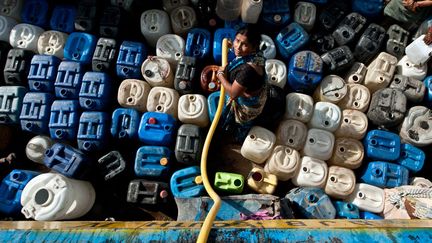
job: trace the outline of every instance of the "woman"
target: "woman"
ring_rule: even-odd
[[[387,4],[384,10],[384,15],[392,18],[400,22],[403,27],[410,30],[418,27],[419,23],[429,17],[432,12],[432,0],[386,0]]]
[[[267,87],[265,77],[265,70],[264,68],[265,60],[258,48],[261,40],[261,34],[256,29],[250,26],[238,30],[232,45],[236,58],[225,67],[220,67],[217,73],[218,78],[225,89],[229,98],[222,114],[222,129],[234,132],[237,141],[241,141],[245,138],[255,119],[261,112],[265,104],[267,97]]]

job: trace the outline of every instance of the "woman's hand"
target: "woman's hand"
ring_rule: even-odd
[[[416,10],[418,6],[416,2],[417,1],[411,0],[402,0],[403,6],[405,6],[405,8],[413,12],[416,12]]]
[[[425,36],[423,40],[424,40],[425,44],[429,45],[432,44],[432,27],[429,27],[428,31]]]

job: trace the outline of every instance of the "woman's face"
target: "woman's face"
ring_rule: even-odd
[[[250,44],[246,36],[242,34],[237,34],[234,41],[233,46],[234,52],[236,56],[243,56],[248,55],[254,52],[255,51],[254,47]]]

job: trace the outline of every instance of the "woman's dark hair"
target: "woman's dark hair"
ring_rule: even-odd
[[[250,24],[249,25],[241,28],[237,31],[236,35],[239,34],[245,35],[247,37],[248,41],[254,48],[258,48],[261,41],[261,34],[258,30],[257,26]]]

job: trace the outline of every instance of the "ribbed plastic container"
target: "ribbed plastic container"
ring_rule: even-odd
[[[330,165],[336,165],[347,168],[351,169],[355,169],[360,167],[362,163],[365,154],[363,145],[360,141],[350,138],[336,138],[335,142],[334,149],[332,156],[327,162]]]
[[[355,139],[360,140],[363,138],[367,131],[368,127],[368,119],[366,115],[362,112],[357,110],[344,109],[342,113],[342,119],[340,127],[333,133],[337,137],[346,137]]]
[[[117,59],[118,44],[116,40],[114,39],[100,37],[97,42],[95,50],[93,54],[92,61],[92,69],[93,71],[102,72],[113,72],[114,67],[116,63],[115,63]]]
[[[197,19],[195,11],[192,7],[186,6],[179,6],[171,11],[170,14],[171,23],[172,29],[175,35],[176,34],[182,36],[186,36],[189,31],[190,30],[197,25]]]
[[[140,141],[144,142],[145,144],[154,145],[170,146],[172,144],[174,135],[176,131],[176,120],[170,115],[165,113],[155,112],[147,112],[142,115],[139,127],[138,133]]]
[[[167,175],[172,163],[171,158],[171,151],[168,147],[160,146],[142,146],[137,150],[136,154],[134,167],[135,175],[139,177],[152,178],[156,178],[161,180]]]
[[[343,79],[337,75],[335,75],[331,74],[324,77],[316,89],[314,93],[314,100],[317,101],[321,101],[330,102],[336,104],[343,99],[346,95],[348,91],[347,85]]]
[[[202,131],[199,126],[191,124],[182,124],[179,128],[177,132],[176,142],[175,147],[175,156],[178,162],[189,164],[195,164],[200,162],[200,160],[204,143],[204,135]]]
[[[372,94],[379,89],[387,87],[392,79],[393,75],[396,70],[397,59],[396,57],[382,51],[367,67],[367,72],[365,77],[364,84],[370,91]]]
[[[81,63],[72,61],[62,61],[58,67],[56,79],[54,83],[54,88],[56,97],[62,99],[78,99],[84,73],[84,67]]]
[[[79,124],[77,138],[78,148],[83,151],[89,152],[98,151],[102,150],[107,143],[108,133],[110,122],[109,116],[106,112],[94,111],[86,111],[81,114]]]
[[[371,94],[368,88],[365,86],[361,84],[352,83],[348,83],[347,86],[347,93],[344,98],[340,101],[339,101],[337,105],[342,109],[349,109],[358,110],[362,112],[366,112],[368,108],[371,98]]]
[[[23,103],[20,115],[21,130],[31,132],[38,134],[48,134],[49,131],[48,128],[50,116],[51,105],[54,100],[54,96],[50,93],[34,92],[27,92],[23,99]]]
[[[205,190],[204,186],[202,184],[202,180],[199,166],[188,167],[174,172],[170,180],[170,185],[171,191],[174,197],[180,197],[184,198],[195,197],[200,196],[204,194]]]
[[[92,161],[82,152],[78,149],[66,144],[59,143],[55,143],[45,152],[44,163],[47,167],[65,176],[72,178],[79,179],[86,178],[90,175],[88,173],[90,170],[92,165]]]
[[[314,26],[317,15],[317,9],[314,3],[300,1],[296,3],[295,7],[294,16],[294,21],[301,25],[304,29],[310,32]]]
[[[278,127],[276,131],[276,143],[288,146],[297,150],[301,150],[304,146],[307,137],[308,129],[306,125],[302,122],[297,120],[292,119],[288,119],[280,122]]]
[[[55,100],[51,106],[51,110],[49,126],[50,134],[51,138],[59,140],[74,140],[76,137],[79,121],[80,112],[79,111],[79,104],[77,100]]]
[[[54,82],[56,78],[57,74],[58,67],[61,61],[58,57],[54,56],[46,55],[34,55],[31,61],[30,69],[28,75],[28,80],[30,91],[43,92],[54,92]]]
[[[399,74],[420,80],[422,80],[426,77],[428,68],[427,63],[416,64],[412,61],[409,59],[408,55],[404,55],[399,61],[396,66],[396,73]]]
[[[19,116],[22,109],[23,99],[27,91],[25,87],[21,86],[1,86],[0,89],[0,124],[19,124]]]
[[[80,62],[84,64],[90,64],[92,59],[93,54],[96,46],[97,40],[96,36],[88,33],[78,32],[73,32],[68,36],[64,49],[64,58],[68,60]]]
[[[295,119],[305,123],[309,122],[312,117],[314,110],[314,102],[311,96],[305,94],[292,92],[286,95],[286,108],[284,116],[284,118],[289,119]]]
[[[332,132],[336,131],[339,127],[342,119],[342,113],[340,108],[336,105],[332,103],[328,102],[318,102],[314,104],[314,109],[312,117],[309,123],[309,127],[327,130],[327,131]]]
[[[132,78],[138,79],[142,78],[141,73],[141,68],[142,64],[147,57],[147,48],[143,43],[130,41],[123,41],[120,46],[116,64],[116,73],[118,77],[123,79]]]
[[[112,85],[110,76],[106,73],[102,72],[86,72],[83,77],[81,86],[79,94],[79,103],[82,109],[86,110],[90,110],[94,111],[103,110],[109,107],[110,102]]]

